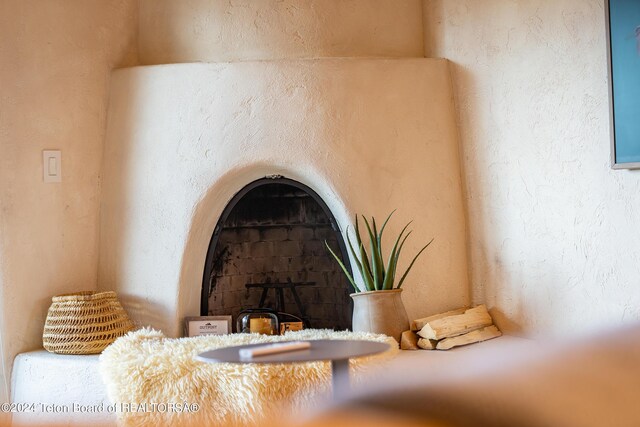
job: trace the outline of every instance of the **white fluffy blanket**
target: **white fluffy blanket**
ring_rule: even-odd
[[[129,426],[190,425],[225,426],[254,426],[281,416],[284,410],[288,412],[310,407],[330,394],[331,384],[330,362],[316,362],[300,364],[216,364],[200,362],[194,359],[197,354],[210,349],[253,343],[308,339],[360,339],[390,343],[392,349],[380,355],[350,361],[351,381],[357,383],[374,363],[388,359],[397,353],[397,342],[392,338],[382,335],[324,330],[307,330],[288,333],[284,336],[269,336],[254,334],[239,334],[173,339],[165,337],[161,332],[150,329],[140,329],[120,338],[105,350],[100,357],[100,371],[110,399],[117,407],[119,424]],[[197,404],[199,409],[195,412],[184,411],[186,404]]]

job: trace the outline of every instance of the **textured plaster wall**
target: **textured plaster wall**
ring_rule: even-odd
[[[407,279],[403,298],[412,317],[458,306],[469,301],[463,213],[456,127],[447,61],[427,59],[320,59],[304,60],[169,65],[121,69],[113,74],[105,150],[101,219],[99,287],[117,289],[134,320],[161,328],[170,335],[180,335],[183,316],[198,314],[205,256],[212,233],[221,212],[233,195],[252,180],[278,173],[308,185],[324,199],[344,229],[351,222],[355,212],[384,217],[392,208],[399,208],[394,221],[388,226],[390,237],[413,218],[415,228],[404,253],[414,252],[431,237],[437,238]]]
[[[5,359],[4,343],[5,339],[4,334],[5,329],[4,324],[4,316],[0,314],[0,402],[8,402],[10,394],[10,382],[9,367],[6,366]],[[4,299],[4,287],[3,272],[0,268],[0,305],[3,305]],[[0,426],[7,424],[9,424],[11,416],[9,413],[0,413]],[[3,221],[2,217],[3,215],[0,209],[0,235],[1,237],[4,233],[2,226]],[[2,239],[0,236],[0,254],[4,253],[2,245]]]
[[[423,57],[422,16],[422,0],[179,0],[140,0],[140,23],[139,40],[141,64],[150,64],[291,58],[371,56]]]
[[[0,344],[3,362],[1,389],[6,392],[13,358],[17,353],[41,347],[43,324],[51,296],[60,293],[97,288],[99,186],[110,68],[134,61],[137,6],[133,0],[107,2],[79,0],[24,1],[2,0],[0,4],[0,82],[2,86],[0,102],[0,232],[0,279],[2,283],[0,298]],[[42,149],[62,149],[62,182],[58,184],[43,183],[42,174]]]
[[[640,172],[612,171],[609,166],[609,136],[605,28],[602,0],[516,1],[492,0],[428,0],[424,2],[427,56],[445,56],[453,62],[452,66],[458,112],[468,213],[471,277],[475,301],[489,303],[502,329],[524,333],[575,332],[587,331],[640,319],[640,213]]]

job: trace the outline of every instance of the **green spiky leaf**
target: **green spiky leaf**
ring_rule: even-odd
[[[415,255],[404,273],[396,284],[396,277],[399,259],[405,244],[412,231],[406,231],[412,222],[407,223],[396,238],[385,265],[383,258],[383,233],[395,210],[393,210],[387,217],[378,232],[376,219],[372,217],[370,223],[366,217],[362,215],[366,228],[366,233],[369,238],[369,248],[370,254],[368,253],[360,233],[358,215],[355,216],[355,242],[351,239],[348,226],[345,233],[347,244],[355,265],[362,279],[361,285],[356,282],[355,277],[325,241],[327,248],[338,263],[356,292],[380,290],[390,290],[394,288],[400,288],[419,257],[433,241],[433,238]]]
[[[328,250],[338,263],[356,292],[360,291],[360,290],[356,284],[356,283],[352,276],[338,255],[333,251],[325,239],[325,244]]]
[[[384,230],[389,220],[395,211],[395,208],[388,216],[384,222],[380,230],[379,234],[377,234],[377,239],[378,247],[382,248],[382,238]],[[382,269],[382,274],[386,281],[387,274],[387,270],[388,271],[384,264],[382,265],[383,271]],[[375,218],[374,220],[374,230],[375,228]],[[382,251],[381,254],[382,256]],[[384,284],[383,287],[384,289]]]
[[[361,262],[360,261],[359,256],[356,252],[354,248],[351,240],[349,234],[349,230],[348,226],[345,235],[346,233],[347,242],[353,259],[356,264],[357,269],[360,273],[361,272],[363,271],[363,267]],[[360,288],[359,287],[359,291],[364,291],[368,290],[365,283],[365,285],[364,289]]]
[[[382,259],[380,248],[377,243],[377,239],[374,232],[367,219],[363,216],[369,237],[370,241],[371,259],[371,271],[375,290],[382,290],[383,283],[384,279],[383,275],[382,264],[383,264]]]
[[[367,290],[371,291],[376,290],[373,278],[371,273],[371,269],[369,265],[368,256],[363,244],[361,242],[360,249],[360,256],[363,266],[361,270],[362,277],[365,284]]]
[[[425,245],[416,255],[403,275],[398,283],[397,288],[399,289],[402,285],[409,272],[417,259],[428,246],[432,243],[434,239],[432,238],[430,242]]]
[[[399,244],[402,238],[405,231],[409,224],[407,224],[402,230],[395,242],[394,246],[388,260],[386,269],[387,271],[384,282],[383,287],[384,290],[389,290],[393,288],[395,276],[396,268],[397,270],[398,251],[401,247],[402,243]],[[409,232],[402,242],[406,239],[411,232]]]

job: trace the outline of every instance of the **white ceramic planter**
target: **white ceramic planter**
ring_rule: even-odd
[[[384,334],[393,337],[399,342],[401,337],[402,332],[408,330],[410,326],[407,314],[401,298],[402,289],[392,289],[394,290],[359,292],[350,294],[354,302],[352,325],[353,332],[368,332]]]

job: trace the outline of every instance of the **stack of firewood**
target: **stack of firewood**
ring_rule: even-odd
[[[408,350],[426,349],[431,350],[447,350],[455,347],[483,341],[501,336],[501,332],[496,327],[484,304],[473,308],[467,307],[411,321],[411,329],[403,332],[401,339],[401,349]]]

